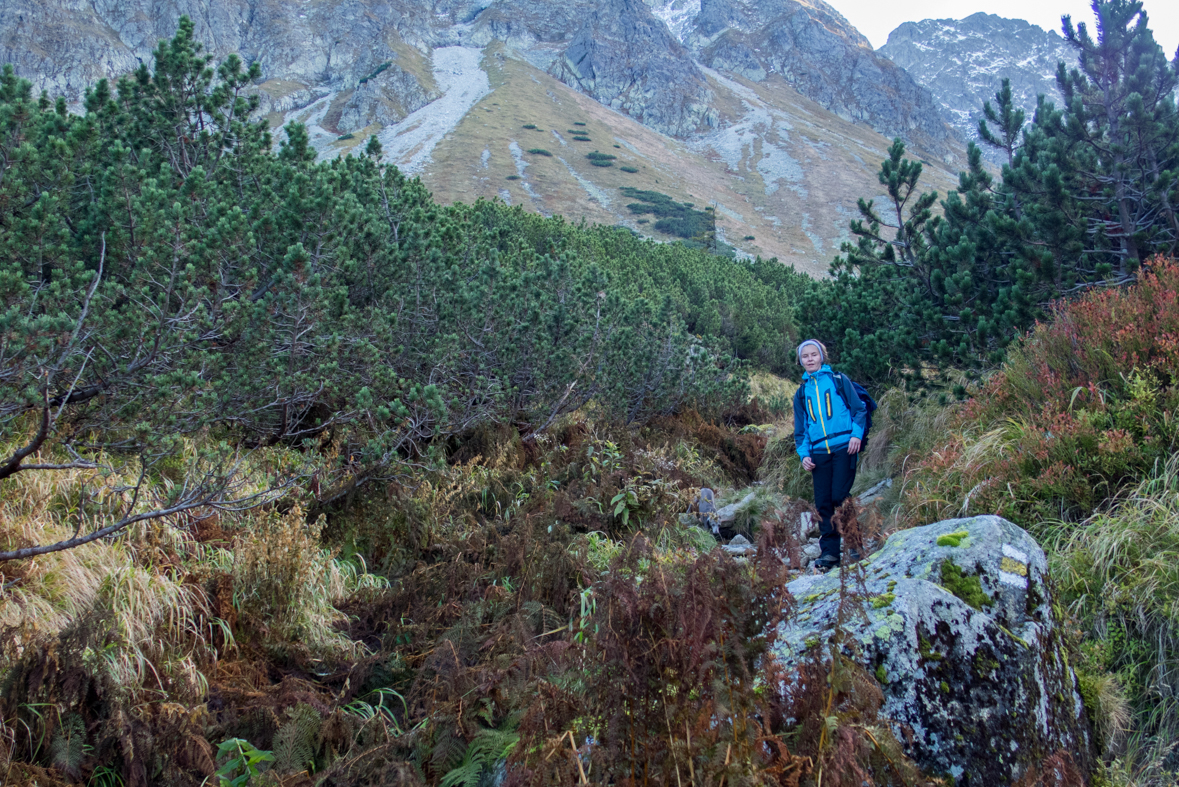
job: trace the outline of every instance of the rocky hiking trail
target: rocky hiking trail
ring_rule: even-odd
[[[716,492],[708,488],[701,488],[693,511],[681,515],[681,524],[700,527],[717,537],[723,550],[736,558],[745,559],[755,554],[757,547],[742,533],[732,531],[743,528],[733,526],[744,520],[755,520],[762,512],[776,507],[774,497],[759,483],[725,496],[736,500],[718,508]],[[794,566],[790,555],[784,554],[783,559],[792,569],[803,569],[820,555],[818,522],[812,509],[797,511],[797,539],[801,555]],[[881,498],[893,484],[892,478],[885,478],[850,500],[859,509],[865,509]],[[803,507],[797,502],[790,508],[797,509]]]

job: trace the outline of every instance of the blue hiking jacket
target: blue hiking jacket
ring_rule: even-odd
[[[803,373],[802,382],[794,397],[794,435],[796,451],[801,459],[819,453],[831,453],[845,449],[852,436],[863,440],[867,411],[865,405],[855,393],[850,379],[841,374],[837,376],[829,365],[824,365],[816,373]],[[836,385],[843,385],[843,394],[837,389]]]

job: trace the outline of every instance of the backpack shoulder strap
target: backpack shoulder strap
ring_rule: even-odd
[[[850,411],[853,409],[851,403],[852,398],[859,400],[849,378],[840,372],[833,371],[833,376],[836,383],[835,387],[846,408]],[[851,390],[850,395],[848,390],[850,387]]]

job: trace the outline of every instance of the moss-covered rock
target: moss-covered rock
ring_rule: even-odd
[[[845,614],[844,652],[878,676],[886,700],[882,710],[911,758],[929,774],[951,776],[958,787],[1011,784],[1054,753],[1066,752],[1082,772],[1090,773],[1094,761],[1092,740],[1076,677],[1068,665],[1045,580],[1047,568],[1043,550],[1024,530],[996,516],[942,522],[893,534],[880,551],[846,572],[802,577],[789,585],[799,612],[780,629],[775,656],[788,667],[804,658],[809,649],[832,639],[841,602],[858,608],[857,614]]]

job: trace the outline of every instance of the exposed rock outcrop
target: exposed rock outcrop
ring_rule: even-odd
[[[956,128],[968,139],[975,139],[984,101],[992,101],[1003,77],[1010,78],[1015,102],[1025,110],[1030,122],[1039,93],[1055,100],[1059,97],[1055,77],[1058,63],[1062,61],[1073,67],[1076,62],[1075,52],[1062,37],[1021,20],[1007,19],[980,12],[961,20],[930,19],[902,24],[889,35],[888,42],[877,51],[903,68],[920,84],[927,88],[949,113]]]
[[[400,30],[405,29],[416,40],[425,37],[429,28],[426,12],[414,5],[356,0],[319,4],[298,5],[258,0],[214,0],[210,2],[150,0],[100,0],[91,4],[72,0],[16,0],[0,7],[0,60],[16,64],[19,74],[34,81],[35,86],[77,102],[85,88],[102,77],[116,77],[134,70],[142,62],[150,62],[151,53],[160,40],[173,37],[182,14],[193,19],[195,37],[218,59],[235,52],[248,62],[259,62],[264,78],[311,89],[352,89],[387,63],[398,64],[407,74],[415,71],[400,63],[405,53]],[[414,78],[409,93],[429,93],[429,86]],[[413,104],[412,99],[398,98],[399,102]]]
[[[650,127],[678,136],[716,125],[719,115],[709,106],[712,96],[703,74],[683,47],[639,0],[609,0],[608,7],[598,9],[586,19],[552,71],[555,76],[604,104],[624,112]]]
[[[717,70],[735,72],[757,82],[776,72],[802,94],[845,119],[864,123],[888,136],[900,136],[937,152],[949,152],[955,138],[933,97],[900,68],[873,50],[867,39],[830,6],[820,0],[770,0],[754,3],[743,0],[701,0],[699,13],[690,26],[685,25],[684,41],[702,63]]]
[[[880,551],[860,563],[867,595],[846,601],[864,612],[846,616],[842,650],[878,678],[885,699],[881,714],[890,719],[907,753],[927,774],[951,776],[959,787],[977,787],[1012,784],[1051,755],[1064,751],[1083,773],[1092,768],[1093,744],[1076,677],[1070,667],[1045,583],[1047,568],[1043,551],[1025,531],[997,516],[982,516],[969,519],[950,520],[893,534]],[[840,572],[802,577],[788,585],[798,605],[797,614],[781,628],[775,656],[787,667],[800,661],[816,646],[831,641],[840,605]],[[842,577],[852,592],[859,590],[853,577]]]

